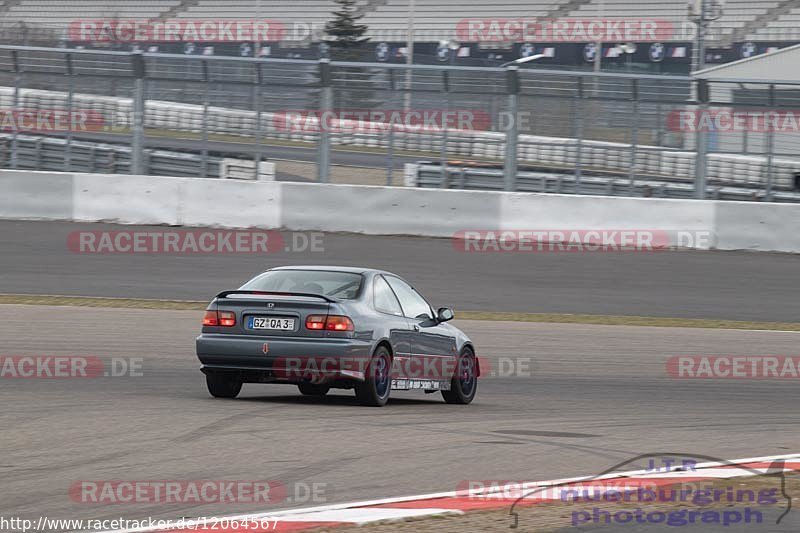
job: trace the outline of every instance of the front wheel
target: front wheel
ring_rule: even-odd
[[[471,403],[475,396],[477,388],[477,364],[475,356],[471,349],[465,348],[462,352],[458,362],[457,371],[451,380],[451,390],[441,392],[446,403],[451,404],[460,404],[465,405]]]
[[[211,395],[216,398],[235,398],[240,393],[242,386],[242,378],[235,374],[225,373],[210,372],[206,374],[206,381],[208,390]]]
[[[369,363],[365,377],[365,381],[355,385],[355,391],[357,399],[361,405],[382,407],[386,404],[389,398],[391,387],[391,368],[392,362],[388,349],[381,345],[376,351]]]

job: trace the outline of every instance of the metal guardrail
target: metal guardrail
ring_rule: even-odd
[[[128,174],[131,169],[131,148],[126,146],[80,141],[71,141],[71,171],[83,173]],[[16,139],[16,168],[27,170],[50,171],[63,171],[67,147],[67,139],[41,136],[18,135]],[[164,176],[197,177],[204,162],[202,155],[162,150],[144,150],[144,174]],[[7,167],[13,155],[12,150],[13,135],[0,133],[0,166]],[[208,157],[205,163],[208,169],[208,177],[219,179],[222,158]]]
[[[534,165],[543,169],[564,172],[572,168],[577,177],[597,171],[626,174],[629,179],[674,177],[694,180],[697,155],[691,151],[646,144],[633,145],[625,143],[519,134],[515,145],[519,167]],[[311,116],[304,117],[300,131],[287,127],[289,113],[262,112],[258,124],[254,111],[161,101],[148,99],[144,108],[144,129],[166,137],[181,138],[215,135],[226,140],[224,153],[236,153],[237,143],[253,144],[257,130],[263,140],[307,144],[320,142],[319,118]],[[340,131],[328,133],[327,140],[331,150],[345,148],[414,152],[437,152],[451,161],[454,157],[469,160],[502,161],[506,150],[504,133],[468,129],[430,131],[394,125],[390,130],[380,123],[351,121],[352,125],[369,126],[361,128],[341,127]],[[65,108],[70,102],[73,107],[93,114],[101,126],[120,132],[129,131],[134,111],[132,99],[48,90],[22,89],[15,92],[19,108],[46,116]],[[765,171],[771,167],[772,185],[776,189],[793,182],[795,173],[800,172],[800,159],[783,158],[779,159],[736,154],[714,153],[706,157],[705,173],[709,183],[763,187]],[[6,87],[0,87],[0,109],[14,99],[14,93]],[[205,142],[193,140],[188,145],[202,151]],[[68,156],[64,162],[64,170],[70,170]],[[248,168],[254,176],[255,168],[252,161]]]
[[[579,183],[572,174],[564,174],[521,170],[517,175],[517,191],[527,192],[563,194],[574,194],[689,199],[694,198],[694,184],[689,180],[637,179],[632,182],[625,176],[609,174],[605,175],[596,174],[585,175]],[[413,185],[422,188],[440,188],[470,190],[503,190],[503,169],[475,168],[460,166],[447,166],[444,172],[439,164],[431,162],[421,162],[416,165],[416,173],[413,178]],[[729,184],[710,184],[708,191],[708,199],[739,201],[765,201],[764,189],[728,183]],[[783,188],[773,191],[772,202],[800,202],[800,190]]]

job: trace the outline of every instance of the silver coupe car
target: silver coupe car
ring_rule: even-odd
[[[398,276],[389,272],[365,268],[324,266],[294,266],[270,269],[256,276],[237,290],[223,291],[215,297],[205,312],[201,334],[196,340],[196,349],[211,396],[222,398],[235,398],[244,383],[273,383],[296,384],[303,395],[325,396],[331,388],[352,389],[361,405],[382,406],[386,404],[392,390],[422,390],[428,393],[440,392],[448,404],[469,404],[475,396],[480,369],[474,345],[462,331],[447,322],[455,316],[449,307],[434,309],[413,286]]]

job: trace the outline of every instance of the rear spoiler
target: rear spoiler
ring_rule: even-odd
[[[330,303],[334,303],[338,301],[327,296],[318,294],[301,292],[291,292],[269,291],[239,290],[230,290],[228,291],[224,291],[218,294],[215,298],[226,298],[231,295],[239,294],[258,295],[263,295],[268,296],[272,295],[283,296],[297,296],[318,298]]]

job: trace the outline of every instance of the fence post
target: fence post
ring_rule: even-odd
[[[254,104],[256,115],[256,125],[255,150],[254,161],[255,165],[254,174],[254,180],[259,180],[259,169],[262,158],[262,144],[263,140],[262,119],[262,84],[263,78],[261,61],[255,62],[256,76],[256,85],[254,88]]]
[[[201,63],[202,67],[204,83],[203,115],[202,118],[202,141],[201,164],[201,177],[205,179],[208,175],[208,137],[210,94],[210,78],[208,68],[208,61],[204,58]]]
[[[395,129],[395,126],[390,120],[389,127],[387,153],[387,170],[386,185],[391,187],[393,180],[394,158]],[[389,69],[388,73],[391,93],[394,94],[395,88],[395,83],[394,70]]]
[[[664,129],[665,127],[663,113],[662,103],[659,101],[656,105],[656,145],[660,147],[664,147]]]
[[[518,135],[518,106],[519,108],[518,96],[520,88],[519,73],[518,65],[511,65],[506,68],[506,81],[508,97],[508,111],[511,117],[505,137],[506,142],[504,166],[504,190],[509,191],[514,191],[516,187]]]
[[[67,53],[65,58],[67,71],[68,82],[67,105],[67,115],[69,118],[64,157],[64,170],[68,172],[71,170],[72,162],[71,163],[72,150],[73,128],[73,122],[72,117],[73,111],[74,89],[74,83],[72,59],[72,54]]]
[[[14,73],[13,113],[18,114],[19,112],[20,89],[21,81],[21,71],[19,63],[18,53],[15,49],[11,51]],[[18,120],[14,119],[12,127],[12,139],[10,168],[17,169],[18,165]]]
[[[575,194],[580,194],[581,190],[582,172],[582,144],[584,132],[584,125],[583,121],[584,109],[584,77],[578,77],[577,98],[575,107],[576,129],[576,155],[575,178]]]
[[[765,201],[771,201],[773,193],[774,155],[774,137],[775,133],[772,121],[767,121],[768,125],[767,126],[767,174],[765,196]],[[774,84],[769,84],[769,107],[770,111],[775,110],[775,88]]]
[[[329,182],[330,160],[330,133],[326,124],[326,114],[330,112],[332,107],[333,97],[332,77],[330,61],[327,57],[319,60],[319,78],[321,90],[319,121],[319,134],[317,167],[318,165],[318,182],[323,183]]]
[[[706,135],[699,126],[695,134],[696,140],[695,183],[695,198],[700,199],[704,199],[706,194],[707,168],[707,140]],[[698,109],[699,115],[695,121],[696,123],[701,124],[703,120],[698,120],[708,113],[709,101],[709,88],[708,81],[703,79],[697,79],[696,82]]]
[[[445,98],[445,109],[442,115],[442,136],[440,148],[440,188],[449,188],[449,178],[448,159],[447,155],[448,149],[448,133],[447,118],[449,114],[450,102],[449,79],[449,74],[447,70],[442,71],[442,78],[443,90]]]
[[[38,138],[34,143],[35,149],[34,162],[32,166],[34,170],[46,170],[42,168],[42,138]]]
[[[636,176],[638,148],[638,132],[640,116],[639,88],[638,79],[632,79],[631,89],[632,105],[633,109],[631,131],[631,142],[629,174],[629,190],[631,195],[633,195]]]
[[[134,175],[143,174],[144,170],[143,162],[144,138],[145,106],[146,97],[145,90],[145,67],[142,52],[136,51],[131,56],[133,71],[135,78],[133,113],[131,160],[130,173]]]
[[[744,128],[742,134],[742,151],[741,149],[742,154],[747,155],[749,151],[749,139],[748,132],[747,128]]]

